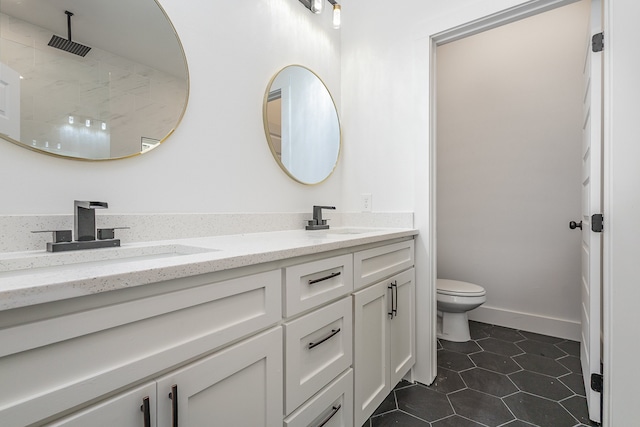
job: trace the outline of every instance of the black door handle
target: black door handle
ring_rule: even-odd
[[[569,226],[571,230],[578,228],[582,229],[582,221],[581,221],[578,223],[577,223],[574,221],[570,221]]]

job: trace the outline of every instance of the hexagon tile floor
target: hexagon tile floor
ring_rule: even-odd
[[[579,343],[558,338],[476,322],[470,322],[472,340],[465,343],[458,343],[442,340],[438,341],[438,376],[430,387],[403,381],[398,384],[363,427],[382,427],[391,426],[414,427],[557,427],[596,426],[588,418],[585,394],[579,357]]]

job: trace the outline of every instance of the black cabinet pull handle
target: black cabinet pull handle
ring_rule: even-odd
[[[151,427],[150,406],[149,401],[149,397],[147,396],[143,398],[143,403],[140,408],[143,413],[144,427]]]
[[[330,334],[321,340],[317,342],[310,342],[308,345],[308,349],[312,349],[323,343],[331,338],[340,332],[342,330],[339,328],[335,329],[332,329]]]
[[[329,275],[318,279],[310,280],[309,279],[308,284],[314,284],[331,279],[340,275],[341,275],[341,272],[334,272],[336,273],[332,273]]]
[[[332,407],[332,413],[328,415],[328,417],[321,422],[317,427],[322,427],[330,421],[341,408],[341,404]]]
[[[169,393],[169,397],[172,401],[172,427],[178,427],[178,386],[174,384],[171,388],[171,392]]]
[[[397,315],[398,309],[397,311],[398,305],[398,290],[397,281],[395,281],[391,284],[392,288],[392,294],[394,289],[395,291],[395,305],[392,305],[392,311],[394,315],[395,318]],[[392,304],[394,304],[393,299],[392,297]]]
[[[389,284],[388,289],[392,291],[390,292],[391,296],[391,308],[388,314],[390,317],[390,319],[393,319],[395,313],[394,306],[394,299],[393,288],[392,284]]]

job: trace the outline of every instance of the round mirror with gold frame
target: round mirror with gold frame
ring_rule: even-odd
[[[271,152],[283,171],[296,181],[305,184],[317,184],[327,179],[336,167],[341,149],[341,135],[339,119],[334,101],[325,84],[314,72],[303,66],[293,65],[284,68],[272,78],[266,90],[263,107],[264,124],[266,136]]]
[[[172,24],[157,0],[0,0],[0,79],[3,83],[2,102],[4,106],[0,112],[0,135],[6,140],[39,152],[67,158],[86,160],[106,160],[130,157],[149,151],[165,141],[182,119],[187,104],[189,84],[185,54]]]

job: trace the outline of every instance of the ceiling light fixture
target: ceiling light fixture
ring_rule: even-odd
[[[323,10],[324,0],[299,0],[305,7],[315,14],[320,14]],[[336,0],[326,0],[333,5],[333,20],[332,20],[334,28],[339,29],[341,25],[341,7]]]

